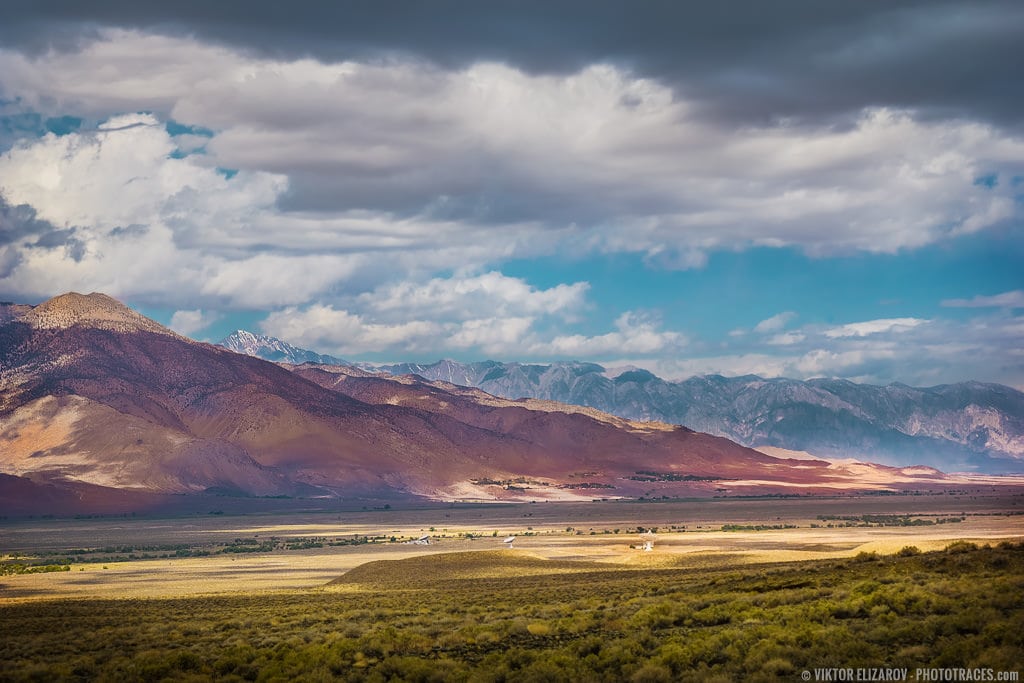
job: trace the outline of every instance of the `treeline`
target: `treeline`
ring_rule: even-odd
[[[219,554],[261,553],[283,551],[294,551],[319,548],[370,544],[388,541],[397,542],[397,537],[355,535],[349,538],[301,537],[286,538],[272,537],[266,539],[252,538],[236,538],[228,542],[202,545],[182,544],[148,545],[113,545],[91,548],[80,548],[40,553],[40,557],[59,564],[121,562],[144,560],[196,557],[207,557]]]
[[[828,528],[841,527],[904,527],[927,526],[964,522],[967,517],[961,516],[945,516],[932,519],[907,515],[873,515],[868,514],[855,516],[843,515],[817,515],[818,521],[839,522],[839,524],[831,523],[824,525]],[[812,523],[811,528],[823,526]]]
[[[0,575],[15,575],[39,573],[62,572],[70,571],[70,565],[52,564],[32,564],[4,562],[0,564]]]

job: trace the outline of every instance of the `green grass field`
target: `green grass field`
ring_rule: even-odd
[[[1003,543],[991,548],[959,543],[943,551],[882,556],[865,554],[849,559],[736,566],[725,556],[702,567],[645,567],[544,559],[519,550],[439,554],[369,563],[318,589],[167,599],[61,599],[0,604],[0,680],[152,680],[555,681],[800,680],[801,671],[821,667],[957,667],[989,667],[998,671],[1024,669],[1024,544]]]

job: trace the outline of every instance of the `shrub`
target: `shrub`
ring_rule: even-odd
[[[535,622],[527,625],[526,629],[528,633],[534,636],[546,636],[550,634],[552,630],[549,624],[541,622]]]
[[[670,683],[674,678],[671,671],[665,667],[657,664],[650,663],[643,666],[632,675],[629,680],[633,683]]]
[[[860,551],[853,559],[854,562],[862,563],[869,562],[876,562],[881,559],[880,555],[876,552]]]
[[[945,551],[950,554],[958,554],[970,552],[978,550],[977,544],[971,542],[959,540],[961,541],[956,541],[946,546]]]

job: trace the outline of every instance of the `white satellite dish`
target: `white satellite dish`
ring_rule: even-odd
[[[505,538],[503,542],[505,544],[506,544],[509,549],[513,549],[513,544],[516,539],[516,536],[510,536],[506,538]]]
[[[649,552],[653,551],[653,541],[646,541],[643,546],[642,550],[645,552]]]

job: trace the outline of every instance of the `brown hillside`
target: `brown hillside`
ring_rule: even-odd
[[[129,490],[186,494],[215,488],[247,494],[404,495],[450,498],[545,498],[576,491],[587,497],[592,486],[611,496],[712,489],[716,484],[691,479],[745,479],[824,484],[851,477],[821,461],[780,460],[721,439],[671,425],[630,422],[592,410],[539,401],[506,401],[475,390],[414,378],[384,378],[327,366],[285,367],[184,338],[101,294],[67,294],[35,307],[0,304],[0,473],[50,478]],[[639,471],[660,473],[656,485],[634,478]],[[533,482],[513,487],[502,483],[514,480]]]

